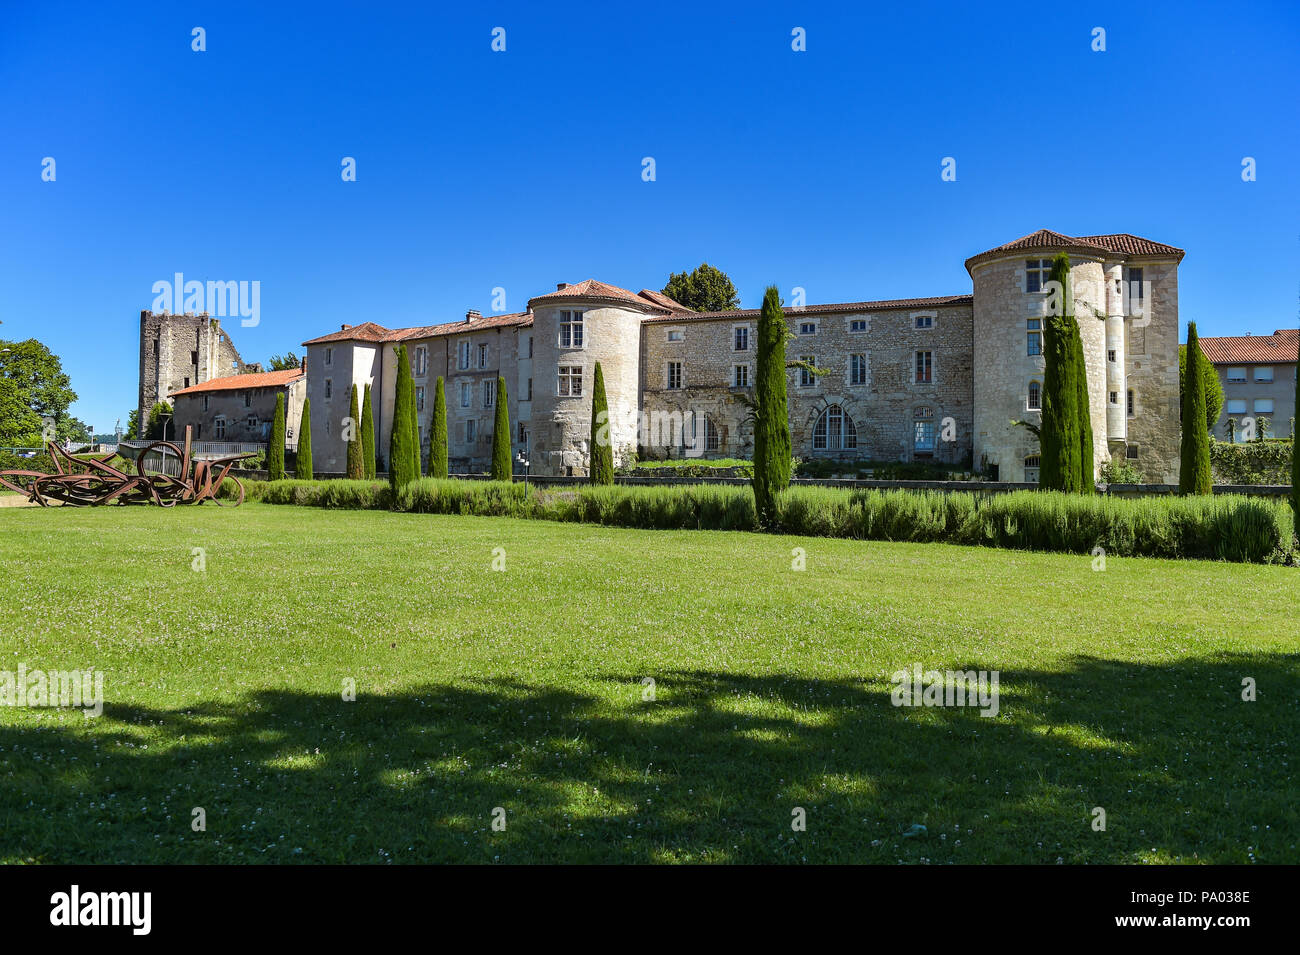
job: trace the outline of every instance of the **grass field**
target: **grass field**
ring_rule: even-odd
[[[108,703],[97,719],[77,711],[0,707],[0,862],[708,861],[713,862],[1300,862],[1300,817],[1295,752],[1300,736],[1300,571],[1287,567],[1110,558],[1100,573],[1085,556],[714,532],[647,531],[517,520],[247,505],[241,508],[6,509],[0,513],[0,669],[102,669]],[[892,707],[890,673],[918,662],[926,669],[1000,670],[1000,714],[989,720],[972,709]],[[206,810],[207,832],[191,830],[192,808]],[[1242,679],[1256,681],[1258,701],[1242,702]],[[791,831],[794,808],[806,810],[807,831]],[[806,550],[806,571],[791,570],[794,547]],[[1094,806],[1106,810],[1106,831],[1092,829]],[[343,680],[356,680],[356,702],[342,700]],[[505,809],[506,830],[493,831],[494,808]],[[494,548],[504,548],[505,571],[493,571]],[[644,700],[644,677],[655,679],[655,700]]]

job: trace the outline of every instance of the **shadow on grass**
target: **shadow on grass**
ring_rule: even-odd
[[[696,671],[656,674],[656,700],[643,700],[642,673],[598,678],[585,693],[501,680],[431,686],[347,703],[332,695],[277,691],[168,711],[108,704],[98,720],[44,715],[37,724],[0,726],[0,860],[54,862],[722,861],[967,862],[1300,861],[1300,816],[1292,750],[1300,735],[1300,655],[1258,655],[1187,659],[1163,665],[1138,665],[1081,657],[1060,671],[1001,672],[1000,716],[986,720],[973,709],[895,708],[886,674],[870,682]],[[1240,699],[1245,676],[1258,682],[1258,703]],[[192,808],[206,810],[207,832],[191,831]],[[806,832],[790,828],[796,806],[807,812]],[[1094,806],[1106,810],[1106,832],[1092,829]],[[505,831],[492,829],[494,808],[505,809]]]

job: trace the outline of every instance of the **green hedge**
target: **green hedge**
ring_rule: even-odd
[[[1256,485],[1290,485],[1293,445],[1292,439],[1271,439],[1244,443],[1210,442],[1211,464],[1215,482],[1221,484]]]
[[[1289,560],[1294,551],[1293,517],[1287,503],[1243,496],[1120,498],[1027,491],[987,496],[964,492],[791,487],[778,498],[779,530],[791,534],[873,540],[933,542],[1087,554],[1100,545],[1108,555],[1274,562]],[[636,486],[584,486],[545,488],[519,483],[424,478],[407,484],[393,496],[382,481],[313,481],[248,482],[248,499],[280,504],[539,519],[653,529],[757,530],[752,489],[734,485]]]

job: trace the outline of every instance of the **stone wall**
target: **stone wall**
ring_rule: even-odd
[[[168,429],[168,440],[182,442],[186,425],[193,427],[193,439],[203,441],[268,442],[278,394],[286,396],[286,449],[296,450],[303,404],[307,394],[307,382],[301,379],[285,387],[231,389],[175,396],[173,425]],[[223,431],[218,434],[217,418],[225,419]],[[313,429],[313,458],[317,443]]]
[[[244,363],[229,336],[220,328],[220,320],[203,313],[170,314],[142,310],[140,315],[138,410],[142,426],[147,421],[149,412],[155,403],[175,391],[216,378],[259,370],[261,365]]]

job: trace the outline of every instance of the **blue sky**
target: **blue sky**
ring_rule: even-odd
[[[1071,234],[1131,232],[1187,249],[1180,273],[1181,313],[1205,335],[1259,333],[1296,324],[1300,260],[1300,4],[903,4],[892,10],[798,4],[520,4],[32,3],[0,3],[0,338],[38,337],[61,356],[81,397],[71,411],[103,432],[136,403],[138,312],[153,302],[152,284],[182,271],[187,278],[261,282],[261,323],[254,329],[226,321],[245,360],[265,360],[344,323],[427,324],[492,310],[492,288],[504,287],[509,311],[558,283],[591,277],[638,290],[706,260],[731,274],[747,306],[758,305],[765,284],[804,288],[811,303],[969,292],[964,258],[1042,227]],[[341,181],[341,157],[356,157],[357,182]],[[940,161],[956,158],[957,182],[941,182]],[[206,29],[207,52],[191,51],[192,27]],[[1257,159],[1257,182],[1241,181],[1244,156]],[[792,28],[806,29],[807,52],[791,51]],[[506,28],[506,52],[491,51],[493,27]],[[41,160],[56,159],[57,181],[41,181]],[[1095,26],[1106,28],[1106,52],[1090,49]],[[641,180],[644,156],[655,157],[656,182]]]

